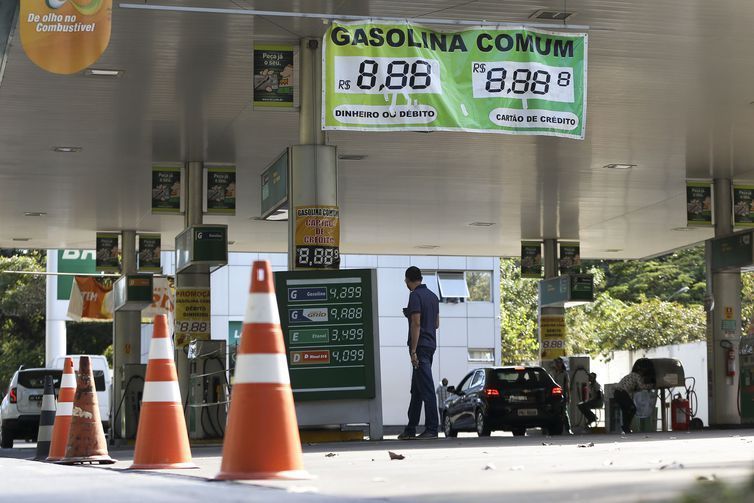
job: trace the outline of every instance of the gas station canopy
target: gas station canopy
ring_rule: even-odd
[[[745,1],[711,2],[696,0],[658,2],[580,0],[567,2],[568,22],[586,26],[589,37],[586,139],[438,132],[327,132],[327,143],[338,146],[342,252],[378,254],[519,255],[519,240],[549,238],[580,241],[583,258],[636,258],[649,256],[711,238],[711,228],[686,228],[686,180],[724,178],[754,182],[754,68],[747,48],[754,45],[754,6]],[[536,18],[543,5],[522,1],[326,1],[152,0],[142,5],[287,12],[290,17],[132,9],[113,2],[111,42],[94,68],[120,71],[117,77],[80,73],[63,77],[40,70],[25,55],[16,32],[12,34],[0,83],[0,247],[93,248],[95,231],[132,230],[163,233],[166,244],[185,227],[182,217],[150,213],[150,181],[152,164],[197,161],[237,165],[237,214],[206,217],[206,223],[229,225],[230,251],[285,251],[288,227],[285,223],[260,221],[260,174],[287,146],[298,143],[298,112],[252,107],[252,49],[255,43],[296,43],[306,37],[321,38],[328,26],[322,19],[298,17],[296,13],[400,18],[466,20],[493,26],[496,22],[551,23],[554,31],[568,29],[561,23]],[[548,11],[565,11],[560,3],[546,6]]]

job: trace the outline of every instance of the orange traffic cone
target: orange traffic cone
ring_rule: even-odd
[[[95,463],[110,464],[115,462],[108,454],[105,436],[100,417],[97,397],[94,387],[94,379],[89,356],[81,356],[79,360],[79,370],[77,374],[77,384],[72,411],[72,416],[65,457],[56,463],[63,464]]]
[[[238,354],[228,422],[223,447],[221,470],[216,478],[221,480],[291,478],[311,478],[303,469],[301,446],[277,305],[269,261],[255,261],[253,265],[251,287]]]
[[[70,426],[73,403],[76,386],[76,380],[73,368],[73,359],[69,357],[65,357],[64,369],[59,392],[57,407],[54,424],[52,432],[52,438],[49,455],[46,460],[49,461],[57,461],[63,458],[65,454]]]
[[[156,315],[154,319],[154,333],[151,341],[142,402],[134,454],[134,460],[129,469],[153,469],[198,468],[192,462],[189,440],[183,412],[172,348],[168,334],[167,319],[165,315]]]

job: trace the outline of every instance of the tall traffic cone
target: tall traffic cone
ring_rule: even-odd
[[[192,461],[189,440],[183,411],[171,344],[168,335],[167,319],[165,315],[156,315],[154,319],[154,330],[150,348],[141,409],[136,440],[133,463],[129,469],[157,469],[198,468]]]
[[[44,382],[44,391],[41,409],[39,425],[35,460],[45,460],[49,454],[52,434],[52,430],[55,419],[56,408],[53,381],[53,376],[47,375]]]
[[[221,480],[290,478],[311,478],[303,469],[301,446],[277,305],[269,261],[254,261],[252,271],[251,288],[239,347],[227,427],[223,447],[221,470],[216,478]]]
[[[59,392],[54,424],[52,432],[52,438],[47,461],[57,461],[63,458],[65,454],[70,426],[73,403],[76,386],[76,380],[73,367],[73,359],[66,356]]]
[[[108,454],[105,436],[100,416],[97,397],[94,387],[94,379],[89,356],[81,356],[79,360],[79,370],[77,374],[77,384],[72,411],[72,416],[65,457],[56,463],[63,464],[71,464],[88,463],[111,464],[115,462]]]

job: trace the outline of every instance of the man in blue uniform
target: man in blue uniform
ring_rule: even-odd
[[[403,433],[397,437],[402,440],[438,438],[438,413],[432,373],[433,356],[436,348],[436,331],[439,326],[439,298],[422,283],[423,278],[419,267],[412,266],[405,271],[405,282],[410,292],[408,304],[403,313],[407,317],[409,326],[408,343],[411,363],[413,367],[411,386],[411,398],[408,411],[408,423]],[[422,405],[424,406],[425,420],[425,431],[416,437],[416,430],[420,417]]]

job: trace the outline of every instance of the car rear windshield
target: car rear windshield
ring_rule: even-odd
[[[61,370],[48,369],[50,370],[34,370],[20,371],[18,377],[18,384],[28,389],[44,389],[44,380],[46,375],[51,375],[53,378],[54,389],[59,389],[62,372]],[[104,371],[93,371],[96,391],[106,391],[104,375]]]
[[[19,385],[29,389],[43,389],[45,377],[49,375],[53,377],[53,382],[55,389],[59,388],[62,374],[61,370],[48,369],[50,370],[36,370],[20,371],[18,377],[18,383]]]
[[[533,368],[524,368],[522,369],[496,369],[492,371],[493,380],[500,384],[514,386],[540,386],[552,383],[551,379],[543,369]]]

